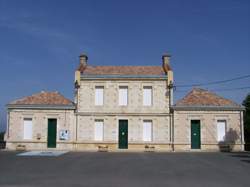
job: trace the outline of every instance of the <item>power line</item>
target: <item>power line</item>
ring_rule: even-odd
[[[212,89],[209,91],[214,91],[218,92],[223,91],[234,91],[241,90],[250,89],[250,86],[246,86],[248,87],[242,87],[232,88],[228,88],[222,89],[224,88],[220,89]],[[178,89],[174,91],[179,92],[186,92],[190,90],[178,90]]]
[[[175,85],[175,87],[191,87],[202,86],[211,85],[220,84],[233,81],[242,79],[249,78],[250,76],[250,75],[244,75],[246,76],[242,76],[229,79],[217,81],[209,82],[205,83],[189,84],[179,85]]]
[[[230,91],[239,90],[250,89],[250,86],[246,87],[242,87],[234,88],[228,88],[222,89],[224,88],[220,89],[212,89],[212,91]]]

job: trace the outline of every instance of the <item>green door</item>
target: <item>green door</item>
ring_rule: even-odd
[[[191,120],[191,149],[200,149],[201,145],[200,134],[200,120]]]
[[[119,120],[119,149],[127,149],[128,147],[128,120]]]
[[[57,127],[57,119],[48,119],[48,127],[47,142],[47,147],[50,148],[56,148],[56,143]]]

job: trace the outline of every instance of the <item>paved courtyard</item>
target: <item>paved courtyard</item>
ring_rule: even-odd
[[[250,153],[157,153],[94,153],[70,152],[57,157],[23,156],[16,156],[17,152],[0,151],[0,187],[8,186],[7,187],[21,186],[25,187],[36,186],[41,186],[46,187],[51,186],[55,187],[60,186],[84,186],[126,187],[131,186],[138,187],[179,186],[190,186],[209,187],[216,186],[220,187],[227,186],[250,186]]]

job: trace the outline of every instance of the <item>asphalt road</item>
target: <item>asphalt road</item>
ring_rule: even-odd
[[[0,187],[8,187],[21,186],[26,187],[35,186],[52,187],[77,186],[87,186],[94,187],[98,186],[113,187],[141,187],[139,186],[148,187],[169,186],[173,187],[177,186],[194,187],[211,187],[250,186],[250,153],[157,153],[86,153],[74,152],[57,157],[18,157],[15,152],[0,151]]]

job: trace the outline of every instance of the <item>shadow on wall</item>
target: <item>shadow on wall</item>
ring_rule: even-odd
[[[229,152],[233,150],[235,145],[235,142],[240,138],[237,132],[238,131],[236,131],[231,128],[226,132],[226,133],[224,137],[224,141],[221,141],[218,143],[219,149],[221,152]]]

